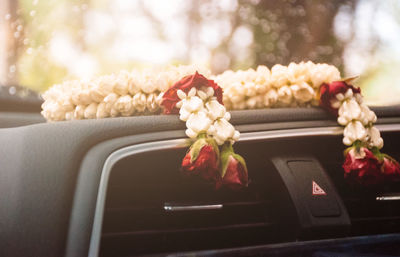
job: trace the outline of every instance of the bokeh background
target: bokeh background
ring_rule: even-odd
[[[131,0],[0,0],[0,85],[20,85],[38,91],[43,91],[53,84],[67,79],[82,78],[111,73],[118,70],[175,64],[188,64],[192,63],[208,66],[215,75],[227,69],[247,69],[262,64],[270,67],[278,63],[286,65],[292,62],[306,61],[323,62],[335,65],[340,69],[343,77],[360,75],[357,85],[361,87],[368,102],[373,105],[391,105],[400,103],[400,0],[285,0]]]

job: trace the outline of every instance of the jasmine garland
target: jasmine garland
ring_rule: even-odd
[[[43,94],[44,101],[42,115],[49,121],[102,118],[110,117],[140,115],[150,113],[179,114],[179,118],[187,124],[186,135],[194,141],[182,163],[183,174],[197,175],[215,184],[216,188],[223,186],[238,189],[247,186],[248,180],[246,164],[243,158],[235,153],[232,146],[239,138],[240,134],[229,121],[231,116],[228,110],[285,107],[303,107],[319,105],[337,117],[338,123],[344,127],[343,143],[349,147],[345,152],[346,159],[343,165],[345,176],[354,182],[365,185],[379,184],[385,181],[400,180],[400,164],[393,158],[379,151],[384,143],[379,131],[374,125],[377,119],[376,115],[363,102],[360,89],[354,87],[347,81],[341,81],[339,72],[334,66],[309,62],[292,63],[287,66],[276,65],[270,70],[264,66],[244,71],[228,71],[216,76],[211,76],[208,70],[200,70],[193,66],[172,67],[162,70],[126,71],[85,81],[68,81],[52,87]],[[206,79],[210,76],[213,80]]]
[[[224,91],[221,101],[228,110],[283,107],[314,106],[318,105],[319,88],[322,83],[329,83],[336,80],[340,80],[340,73],[335,67],[327,64],[315,64],[311,62],[302,62],[298,64],[292,63],[288,66],[276,65],[270,70],[265,66],[259,66],[256,70],[250,69],[243,71],[227,71],[217,76],[212,76],[208,70],[192,66],[174,66],[159,70],[151,69],[141,71],[135,70],[131,72],[125,71],[110,75],[102,76],[88,80],[80,80],[68,81],[53,86],[43,94],[44,102],[42,106],[42,115],[49,121],[57,121],[79,119],[88,119],[149,114],[156,114],[162,112],[161,101],[164,93],[182,78],[197,71],[205,76],[213,79]]]

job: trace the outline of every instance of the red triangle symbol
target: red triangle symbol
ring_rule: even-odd
[[[314,181],[312,181],[312,194],[315,195],[326,195],[326,192]]]

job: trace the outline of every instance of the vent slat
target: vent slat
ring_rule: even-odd
[[[106,211],[104,226],[103,227],[104,233],[115,232],[128,232],[126,231],[157,229],[161,230],[166,229],[194,228],[198,229],[204,227],[208,227],[212,226],[219,227],[222,225],[227,226],[238,224],[253,224],[268,222],[272,219],[268,215],[267,211],[269,206],[267,202],[257,202],[247,203],[234,203],[224,204],[222,209],[212,210],[201,210],[191,211],[169,212],[165,211],[162,207],[144,208],[111,209]]]

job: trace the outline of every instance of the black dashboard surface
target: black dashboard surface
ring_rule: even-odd
[[[123,118],[117,118],[50,123],[44,123],[14,128],[0,128],[0,256],[24,256],[28,254],[32,256],[61,256],[65,255],[73,202],[79,173],[82,161],[89,150],[103,141],[128,136],[136,136],[138,141],[148,141],[184,137],[184,124],[175,116],[146,116]],[[232,122],[242,132],[294,128],[337,126],[337,121],[318,108],[302,109],[280,109],[245,111],[238,111],[232,112]],[[396,107],[373,108],[380,119],[378,123],[399,123],[400,108]],[[70,256],[82,254],[80,252],[68,252]],[[150,134],[160,132],[155,138]],[[94,181],[94,186],[98,185],[98,181]],[[88,201],[89,206],[95,204]],[[81,229],[90,229],[83,226]],[[101,169],[94,172],[100,173]]]

